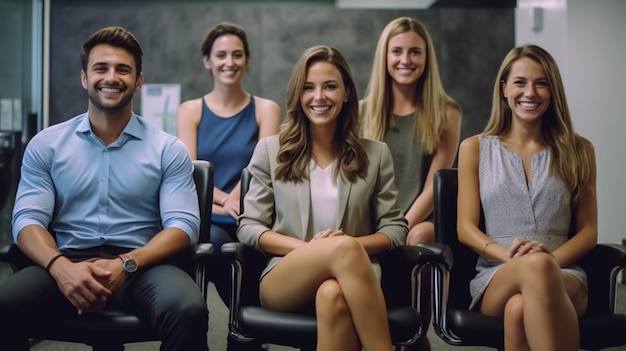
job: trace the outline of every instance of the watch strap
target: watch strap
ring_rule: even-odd
[[[123,261],[123,262],[129,259],[131,259],[131,257],[129,255],[125,254],[121,254],[117,256]]]

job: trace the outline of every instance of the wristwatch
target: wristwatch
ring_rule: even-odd
[[[130,274],[135,273],[138,269],[138,265],[136,260],[125,254],[121,254],[118,256],[122,261],[122,267],[123,271]]]

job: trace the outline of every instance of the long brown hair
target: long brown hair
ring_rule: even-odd
[[[574,204],[578,204],[583,190],[588,184],[590,175],[589,156],[586,151],[583,138],[577,135],[574,131],[561,77],[558,67],[553,57],[544,49],[535,45],[525,45],[511,49],[503,60],[494,84],[491,115],[487,125],[483,132],[484,135],[501,135],[509,131],[512,121],[512,112],[504,96],[502,83],[507,81],[513,65],[518,60],[522,58],[528,58],[541,65],[546,76],[551,94],[551,100],[548,108],[541,119],[541,128],[542,136],[551,150],[551,171],[562,180],[571,192]]]
[[[343,176],[350,181],[354,181],[358,177],[364,177],[368,166],[368,159],[358,134],[358,99],[355,84],[348,64],[340,52],[329,46],[321,45],[309,48],[304,52],[295,65],[287,87],[287,113],[279,134],[280,146],[277,158],[276,178],[289,181],[299,182],[309,177],[309,164],[311,157],[310,122],[303,111],[300,100],[300,96],[304,86],[308,69],[313,63],[322,61],[332,63],[340,72],[349,98],[343,105],[338,117],[337,128],[333,137],[333,147],[338,159],[335,176]]]

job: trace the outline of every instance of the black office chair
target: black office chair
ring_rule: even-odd
[[[222,253],[231,260],[232,274],[232,285],[229,322],[229,330],[231,337],[244,341],[255,340],[260,343],[290,346],[306,350],[315,350],[317,327],[315,315],[311,314],[285,313],[273,311],[259,306],[259,278],[267,260],[264,254],[241,243],[235,242],[222,245]],[[397,345],[412,344],[422,333],[422,328],[417,308],[419,287],[419,269],[437,258],[433,257],[432,251],[414,247],[399,247],[380,258],[383,273],[381,282],[387,303],[390,329],[393,342]],[[243,206],[243,197],[247,191],[250,179],[248,171],[244,168],[241,179],[242,208]]]
[[[448,344],[460,346],[484,346],[504,350],[504,328],[502,319],[486,316],[468,309],[470,302],[469,283],[475,274],[475,267],[478,256],[475,252],[459,242],[456,229],[457,215],[457,200],[458,182],[456,169],[444,169],[436,173],[434,180],[434,217],[436,243],[424,245],[440,251],[449,258],[434,265],[434,277],[433,324],[435,333]],[[580,321],[580,330],[581,348],[587,350],[597,350],[626,344],[626,315],[615,313],[615,295],[618,272],[626,265],[626,248],[620,245],[606,244],[599,244],[578,263],[587,272],[589,287],[589,303],[587,312]],[[481,213],[481,228],[484,228],[484,220]]]
[[[125,343],[152,341],[158,341],[156,333],[135,315],[119,311],[107,310],[87,311],[82,315],[78,315],[57,321],[53,324],[48,324],[41,327],[34,326],[29,332],[29,338],[36,340],[50,340],[81,343],[92,346],[94,351],[102,351],[123,350]],[[207,295],[207,282],[205,278],[206,265],[212,256],[213,246],[208,242],[211,222],[211,210],[213,191],[213,165],[207,161],[193,161],[194,167],[194,178],[198,194],[201,221],[199,242],[190,249],[190,253],[193,257],[195,280],[206,299]],[[0,247],[0,261],[8,263],[16,271],[32,263],[19,249],[16,244]]]

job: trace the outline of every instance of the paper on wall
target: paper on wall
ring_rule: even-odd
[[[141,92],[141,114],[146,120],[162,129],[168,133],[176,135],[176,125],[175,120],[178,107],[180,103],[180,93],[181,89],[180,84],[143,84]]]

